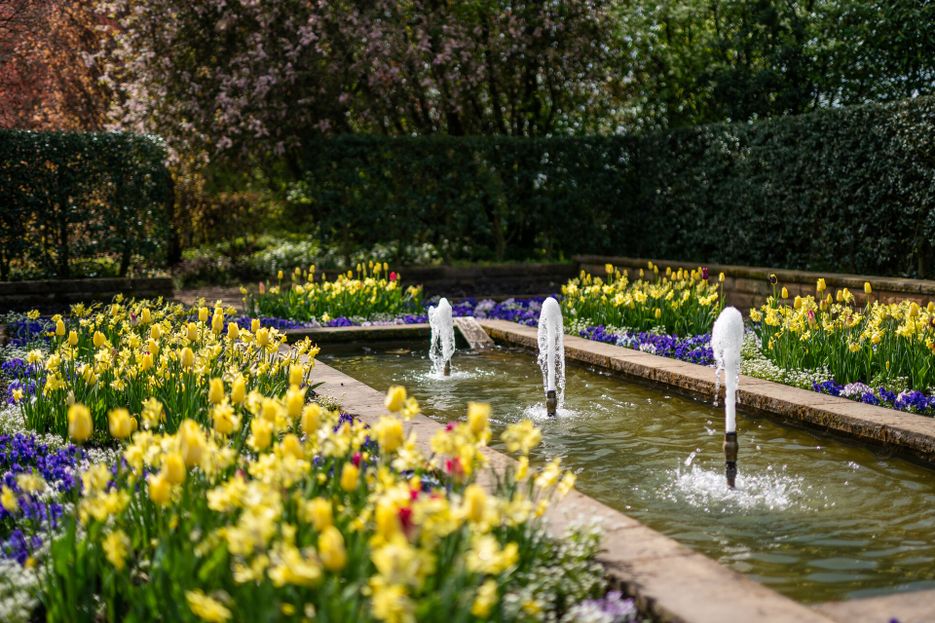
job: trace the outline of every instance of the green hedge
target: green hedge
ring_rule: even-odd
[[[349,135],[318,142],[305,154],[303,181],[292,188],[290,195],[292,220],[318,230],[325,242],[335,244],[342,253],[388,243],[397,246],[397,261],[407,262],[407,248],[432,242],[446,260],[524,259],[555,256],[579,250],[581,240],[594,252],[609,252],[626,231],[614,218],[608,207],[624,202],[635,187],[627,184],[617,167],[603,165],[627,156],[627,142],[612,138],[518,139],[499,137],[452,138],[448,137],[391,138]]]
[[[0,278],[53,276],[61,278],[72,276],[76,263],[93,261],[110,263],[117,274],[124,277],[134,262],[162,265],[168,239],[172,193],[171,178],[165,164],[166,154],[161,141],[154,137],[117,133],[79,133],[0,130]]]
[[[881,274],[933,275],[935,263],[935,98],[921,98],[892,105],[855,107],[752,124],[722,124],[641,136],[532,139],[496,137],[392,138],[350,135],[315,142],[304,156],[302,181],[290,188],[290,221],[347,251],[382,244],[397,245],[397,261],[406,261],[406,246],[429,242],[438,246],[446,260],[501,260],[564,256],[585,252]]]

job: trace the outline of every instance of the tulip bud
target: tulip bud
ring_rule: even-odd
[[[74,330],[70,330],[68,337],[68,344],[73,347],[77,345],[79,340],[77,332]]]
[[[872,292],[872,288],[870,282],[865,282],[863,287],[864,289],[865,294],[870,295]]]
[[[242,377],[237,377],[232,384],[231,393],[231,402],[235,404],[240,404],[244,402],[245,398],[245,379]]]
[[[358,485],[360,470],[352,463],[345,463],[342,469],[340,484],[341,488],[346,492],[352,492],[356,490]]]
[[[304,407],[302,414],[301,424],[302,430],[307,436],[311,436],[315,434],[319,427],[322,409],[317,403],[312,403]]]
[[[88,407],[77,403],[70,406],[67,413],[68,427],[69,437],[75,442],[80,444],[90,438],[93,431],[93,423]]]
[[[209,385],[208,399],[213,404],[218,404],[222,402],[225,396],[223,380],[220,378],[210,378]]]

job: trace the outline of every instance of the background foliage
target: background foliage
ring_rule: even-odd
[[[552,257],[587,251],[675,258],[689,261],[734,263],[884,274],[933,275],[935,261],[935,98],[919,98],[894,104],[854,107],[748,124],[718,124],[625,137],[519,139],[504,137],[393,138],[345,136],[320,141],[305,155],[303,179],[290,189],[289,220],[319,234],[324,240],[349,250],[381,243],[400,245],[400,261],[406,261],[402,245],[426,240],[436,244],[446,260],[529,258],[540,252]]]
[[[33,132],[0,130],[0,278],[31,276],[27,271],[64,278],[72,276],[76,263],[92,258],[107,257],[116,275],[125,276],[135,260],[140,264],[162,264],[169,240],[168,227],[171,205],[171,181],[165,165],[165,150],[160,140],[147,136],[113,133]]]

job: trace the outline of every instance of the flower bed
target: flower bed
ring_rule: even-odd
[[[897,303],[884,303],[874,299],[871,283],[865,283],[864,289],[869,301],[862,308],[856,305],[854,295],[846,288],[836,291],[834,296],[826,290],[824,279],[818,279],[815,295],[789,297],[785,287],[778,291],[775,283],[773,294],[761,308],[751,310],[751,318],[761,354],[781,368],[791,370],[822,370],[826,376],[812,383],[811,388],[819,392],[926,415],[935,415],[935,302],[923,307],[908,299]]]
[[[690,270],[666,268],[661,274],[659,267],[648,262],[649,273],[640,268],[638,279],[630,281],[629,270],[621,271],[610,264],[606,265],[606,279],[594,277],[583,271],[580,277],[571,280],[562,287],[563,306],[566,323],[581,323],[591,326],[625,327],[634,332],[642,332],[659,329],[666,333],[681,336],[701,335],[709,331],[723,306],[719,283],[710,283],[707,268]]]
[[[344,317],[383,315],[398,316],[407,313],[421,313],[421,286],[402,287],[398,273],[390,271],[386,264],[371,262],[366,265],[358,264],[356,271],[338,274],[334,280],[328,280],[324,273],[318,278],[315,265],[304,271],[298,267],[291,273],[291,284],[283,284],[284,272],[278,272],[275,284],[260,282],[257,293],[243,288],[245,307],[251,317],[267,316],[302,321],[316,320],[325,324],[335,318]]]
[[[595,560],[600,540],[592,528],[575,529],[560,539],[547,535],[540,519],[551,501],[573,487],[574,476],[562,472],[558,459],[534,468],[527,457],[542,437],[529,420],[508,427],[501,438],[518,463],[492,475],[482,451],[491,437],[488,406],[471,403],[465,422],[455,423],[433,436],[431,457],[422,455],[407,421],[419,413],[419,404],[400,387],[391,388],[386,397],[386,415],[372,426],[318,402],[308,376],[316,349],[300,347],[310,360],[277,354],[282,335],[257,323],[246,329],[224,318],[226,310],[188,309],[139,301],[119,301],[105,308],[75,309],[69,318],[55,317],[38,334],[27,337],[23,362],[7,366],[19,380],[34,379],[37,388],[0,412],[1,426],[52,431],[52,437],[23,431],[0,437],[0,614],[9,621],[41,617],[50,620],[277,620],[434,621],[457,616],[466,621],[630,621],[636,614],[632,603],[606,591],[603,569]],[[489,491],[476,484],[481,477],[497,485]]]

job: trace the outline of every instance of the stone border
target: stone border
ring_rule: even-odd
[[[604,533],[603,550],[600,559],[614,583],[636,599],[640,608],[666,622],[679,623],[711,623],[767,621],[778,623],[833,623],[831,619],[735,572],[589,497],[573,490],[565,498],[551,506],[546,516],[550,532],[559,537],[572,523],[593,519],[600,522]],[[359,416],[371,425],[385,413],[383,394],[318,360],[312,372],[313,381],[321,383],[315,391],[340,403],[345,411]],[[443,426],[421,414],[406,426],[418,434],[418,448],[428,456],[431,452],[429,445],[431,436]],[[502,471],[513,459],[487,448],[485,453],[492,467]]]
[[[928,463],[935,463],[935,418],[897,411],[742,375],[739,384],[737,402],[742,409],[779,416],[818,428],[887,447],[894,447]],[[566,357],[625,375],[663,384],[708,399],[713,397],[715,389],[714,376],[712,368],[573,336],[565,335],[564,342]],[[534,349],[538,347],[536,328],[500,320],[481,320],[480,324],[495,340]]]
[[[294,343],[307,337],[318,344],[359,341],[371,341],[427,338],[430,334],[430,325],[423,323],[414,324],[332,327],[326,327],[302,329],[290,329],[285,331],[288,343]]]
[[[842,623],[885,623],[896,619],[901,623],[930,623],[935,620],[935,589],[930,589],[883,596],[850,600],[845,602],[830,602],[816,606],[816,610]]]

